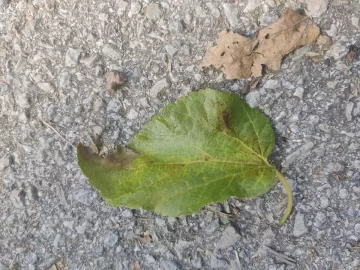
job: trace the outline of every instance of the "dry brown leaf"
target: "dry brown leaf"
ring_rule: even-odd
[[[118,89],[126,82],[126,78],[119,72],[115,70],[111,71],[109,71],[106,75],[106,89],[110,91],[114,91]]]
[[[325,51],[329,50],[333,43],[331,37],[330,37],[326,35],[320,35],[317,40],[316,44],[317,44],[320,50],[321,51]]]
[[[226,79],[241,79],[251,77],[261,77],[263,65],[273,70],[279,70],[283,56],[289,53],[299,47],[314,42],[320,33],[320,29],[311,21],[309,17],[299,14],[292,10],[287,10],[281,17],[281,18],[269,26],[258,31],[257,38],[253,40],[235,33],[223,31],[219,34],[219,38],[216,46],[209,48],[205,56],[200,64],[200,67],[207,67],[212,66],[216,68],[221,68],[226,75]]]
[[[137,260],[133,266],[132,265],[132,270],[140,270],[140,265],[138,261]]]
[[[151,243],[152,241],[152,239],[149,231],[145,231],[147,232],[144,232],[144,236],[143,237],[139,236],[134,237],[143,244]]]

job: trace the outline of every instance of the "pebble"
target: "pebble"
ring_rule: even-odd
[[[25,194],[26,195],[24,191],[20,189],[14,189],[10,194],[10,200],[14,206],[16,208],[20,208],[18,209],[24,208],[25,204],[24,203]]]
[[[175,34],[184,32],[184,22],[181,20],[177,20],[170,22],[168,28],[171,33]]]
[[[348,194],[347,190],[345,189],[341,189],[339,192],[339,196],[342,200],[343,199],[347,198]]]
[[[315,227],[319,227],[323,225],[323,224],[326,220],[326,215],[322,212],[318,212],[315,217],[314,224]]]
[[[127,8],[128,4],[126,1],[121,0],[117,2],[118,7],[117,14],[119,16],[123,15],[125,12]]]
[[[179,48],[176,46],[171,45],[167,45],[166,44],[165,49],[169,55],[171,57],[172,57],[178,52]]]
[[[222,249],[226,249],[234,245],[239,239],[240,241],[240,236],[235,230],[232,226],[227,226],[225,230],[223,231],[222,235],[216,244],[217,248]]]
[[[307,8],[312,17],[320,17],[327,9],[329,4],[329,0],[307,0]]]
[[[299,237],[307,233],[308,233],[308,229],[305,224],[304,217],[304,215],[300,213],[297,213],[295,217],[295,220],[293,230],[293,234],[295,237]]]
[[[164,90],[164,89],[169,87],[169,85],[166,79],[167,78],[164,78],[156,83],[149,91],[149,95],[154,98],[156,98],[160,92]]]
[[[352,17],[351,19],[352,25],[358,29],[359,31],[360,27],[359,18],[357,17]]]
[[[223,3],[224,12],[227,19],[229,23],[232,28],[235,28],[239,26],[238,13],[237,7],[235,4],[227,3]]]
[[[114,232],[107,234],[104,239],[104,244],[109,247],[114,247],[115,245],[118,241],[119,237],[117,233],[112,233]]]
[[[195,13],[196,17],[202,18],[206,18],[207,17],[207,13],[200,5],[196,5],[195,9]]]
[[[38,83],[37,86],[42,90],[48,93],[53,93],[55,92],[55,88],[53,84],[48,82],[41,82],[43,83]]]
[[[261,5],[262,5],[262,0],[250,0],[248,3],[248,4],[244,10],[245,13],[248,13],[253,11],[258,7]]]
[[[127,209],[126,209],[121,213],[122,217],[129,218],[133,217],[133,212],[131,210]]]
[[[264,88],[271,89],[275,89],[279,87],[279,83],[278,80],[269,80],[264,84]]]
[[[346,105],[345,114],[345,118],[346,116],[347,121],[351,121],[352,119],[352,112],[354,107],[354,103],[352,102],[348,102]]]
[[[79,234],[84,234],[87,229],[90,225],[87,221],[84,221],[83,223],[75,227],[76,232]]]
[[[146,17],[151,20],[156,20],[160,18],[163,12],[160,5],[157,3],[150,3],[146,8]]]
[[[0,159],[0,172],[4,170],[5,169],[10,166],[10,159],[8,155],[6,154],[1,158]]]
[[[246,100],[249,106],[253,108],[254,107],[258,106],[258,105],[260,102],[261,95],[260,91],[252,91],[246,96]]]
[[[114,60],[120,60],[122,56],[122,55],[119,49],[116,45],[109,43],[108,43],[104,45],[102,49],[102,53],[106,56]]]
[[[28,96],[27,93],[20,93],[15,96],[16,103],[22,108],[27,109],[31,107],[30,101]]]
[[[336,60],[340,60],[343,57],[348,53],[348,48],[343,42],[339,41],[338,41],[327,51],[326,56],[328,57],[332,57]]]
[[[356,224],[355,223],[354,229],[356,233],[360,234],[360,223]]]
[[[329,200],[327,198],[323,197],[321,197],[320,202],[320,206],[323,208],[327,208],[329,205]]]
[[[94,197],[91,191],[83,189],[80,189],[74,192],[74,199],[78,202],[85,205],[90,205],[92,202],[94,198]]]
[[[210,258],[210,266],[214,269],[222,269],[227,267],[228,265],[227,261],[223,259],[221,259],[213,255]]]
[[[312,153],[311,152],[311,151],[314,147],[315,146],[313,142],[307,142],[298,149],[292,153],[288,155],[282,163],[282,166],[286,168],[287,168],[296,161],[299,161],[305,158]]]
[[[346,167],[342,164],[338,162],[330,162],[327,166],[326,170],[330,173],[339,172],[343,171],[345,168]]]
[[[63,223],[64,227],[65,227],[73,231],[74,221],[64,221]]]
[[[295,90],[294,94],[293,95],[301,99],[302,101],[304,93],[304,88],[300,87],[297,87]]]
[[[179,270],[180,268],[176,262],[172,260],[166,260],[162,262],[161,261],[161,265],[165,268],[163,269],[170,270]]]
[[[99,62],[101,58],[99,54],[95,54],[93,55],[80,60],[80,63],[83,63],[86,67],[91,68],[92,68]]]
[[[144,257],[145,261],[147,264],[151,264],[155,262],[156,262],[155,258],[152,256],[148,254],[147,253]]]
[[[76,67],[78,65],[82,51],[82,50],[79,49],[69,48],[67,52],[66,51],[65,60],[65,66],[70,67]]]
[[[128,13],[128,17],[130,17],[130,18],[137,14],[141,11],[142,5],[138,2],[132,2],[130,6],[130,9]]]
[[[133,120],[137,118],[138,116],[138,112],[133,108],[132,107],[126,115],[126,118],[130,120]]]

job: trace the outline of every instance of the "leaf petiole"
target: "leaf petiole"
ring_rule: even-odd
[[[293,201],[293,196],[291,188],[285,177],[277,170],[276,171],[276,175],[279,180],[283,185],[287,194],[287,207],[280,221],[280,224],[284,224],[291,213],[292,209]]]

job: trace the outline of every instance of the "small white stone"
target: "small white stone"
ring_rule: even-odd
[[[327,208],[329,205],[329,200],[327,198],[323,197],[320,199],[320,206],[323,208]]]
[[[156,3],[150,3],[146,8],[146,17],[151,20],[156,20],[160,18],[162,14],[163,13],[160,5]]]
[[[237,6],[233,4],[229,3],[223,3],[224,12],[226,17],[229,22],[229,23],[232,28],[236,28],[239,25],[238,14]]]
[[[37,84],[40,89],[48,93],[53,93],[55,92],[55,88],[52,83],[44,82],[40,83]]]
[[[99,19],[100,21],[107,22],[109,19],[109,15],[105,13],[100,13],[99,15]]]
[[[65,227],[73,231],[74,221],[64,221],[63,223],[64,227]]]
[[[66,54],[65,59],[65,65],[69,67],[76,67],[79,61],[82,51],[83,50],[77,49],[69,48]]]
[[[117,15],[120,16],[124,14],[128,5],[129,4],[125,1],[121,0],[119,1],[118,2],[118,6]]]
[[[122,56],[120,51],[119,49],[116,45],[108,43],[109,44],[105,44],[102,49],[102,53],[106,56],[114,60],[120,60]]]
[[[104,244],[109,247],[114,247],[117,242],[118,242],[118,238],[119,238],[118,234],[114,233],[110,233],[105,237],[104,242]]]
[[[128,17],[130,17],[130,18],[139,13],[140,12],[142,7],[140,3],[138,2],[132,2],[130,6],[130,9],[128,13]]]
[[[304,215],[300,213],[297,213],[295,217],[294,227],[293,230],[293,234],[295,237],[299,237],[309,232],[305,224]]]
[[[345,199],[348,195],[348,193],[346,189],[341,189],[339,192],[339,196],[341,199]]]
[[[261,95],[260,91],[252,91],[246,96],[246,100],[249,106],[253,108],[254,107],[258,106],[258,105],[260,102]]]
[[[305,89],[301,87],[297,87],[295,90],[294,94],[293,95],[300,98],[301,99],[303,99],[304,90]]]
[[[138,116],[138,112],[133,108],[131,108],[127,114],[126,116],[128,120],[129,119],[132,120],[137,118]]]
[[[275,89],[279,87],[279,83],[278,80],[270,80],[266,81],[266,82],[264,86],[264,88],[271,89]]]
[[[359,223],[355,225],[354,229],[356,233],[360,234],[360,223]]]
[[[359,18],[357,17],[352,17],[351,19],[352,25],[358,29],[360,29]]]
[[[352,119],[352,112],[354,107],[354,103],[352,102],[348,102],[346,105],[345,114],[345,118],[346,116],[347,121],[351,121]]]
[[[26,109],[31,107],[29,100],[29,99],[26,93],[20,93],[22,94],[17,94],[15,98],[17,104],[22,108]]]
[[[319,17],[327,10],[329,2],[329,0],[307,0],[307,6],[308,10],[313,17]]]
[[[326,220],[326,215],[324,213],[320,212],[318,212],[315,217],[314,226],[316,227],[320,227]]]
[[[223,232],[222,235],[216,244],[217,248],[222,249],[226,249],[236,244],[237,241],[240,240],[241,237],[240,236],[232,226],[228,226]]]
[[[250,0],[248,3],[248,4],[244,10],[245,13],[251,12],[255,10],[258,7],[263,4],[262,1],[263,0]]]
[[[167,78],[164,78],[156,83],[149,91],[149,95],[154,98],[156,98],[158,94],[166,88],[170,86],[169,85],[166,79]]]
[[[131,218],[133,215],[132,211],[128,209],[126,209],[120,214],[124,217],[127,218]]]

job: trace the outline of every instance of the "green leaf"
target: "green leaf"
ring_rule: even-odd
[[[220,202],[232,196],[240,198],[256,197],[268,191],[275,184],[275,176],[279,176],[279,172],[268,163],[267,159],[273,149],[275,138],[273,129],[268,118],[256,108],[251,108],[238,96],[209,89],[192,92],[188,96],[179,98],[175,103],[167,105],[158,115],[154,116],[130,142],[126,148],[120,146],[116,153],[103,158],[93,153],[87,148],[80,144],[78,148],[78,162],[84,174],[89,178],[89,182],[98,190],[108,203],[115,206],[123,205],[132,208],[142,208],[148,210],[153,210],[164,215],[175,216],[190,214],[197,211],[206,204],[214,202]]]

